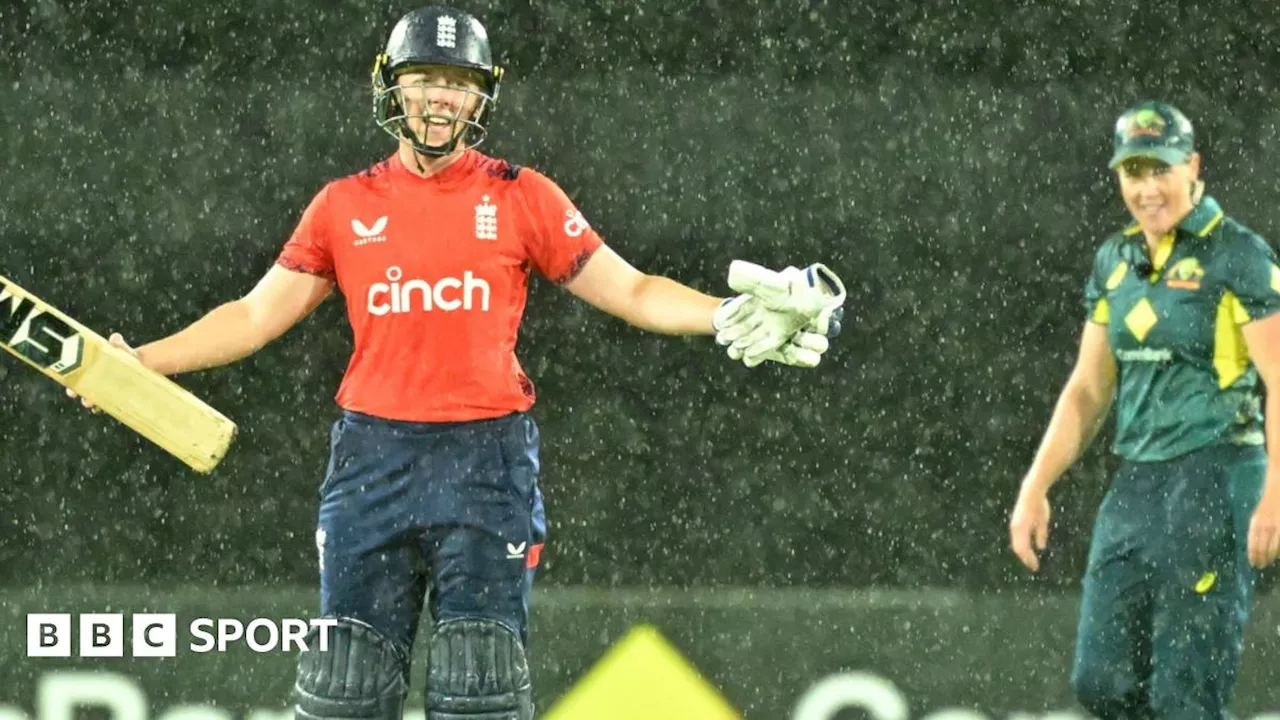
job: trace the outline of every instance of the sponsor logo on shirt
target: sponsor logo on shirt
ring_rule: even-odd
[[[382,216],[377,219],[371,227],[365,225],[360,219],[353,219],[351,222],[351,227],[357,238],[353,245],[358,247],[372,243],[379,243],[386,242],[386,238],[383,234],[386,228],[388,221],[388,216]]]
[[[443,311],[452,312],[457,310],[489,312],[491,289],[487,281],[474,275],[472,271],[466,271],[461,278],[453,277],[442,277],[431,282],[417,278],[404,280],[402,267],[392,266],[386,272],[387,283],[375,283],[369,287],[367,294],[367,311],[376,316],[417,312]]]
[[[1142,348],[1135,350],[1127,350],[1121,349],[1116,352],[1117,358],[1124,362],[1151,362],[1155,363],[1168,362],[1172,361],[1173,357],[1172,352],[1167,349]]]
[[[566,211],[566,221],[564,225],[564,231],[570,237],[578,237],[589,228],[589,225],[581,213],[575,209],[570,209]]]

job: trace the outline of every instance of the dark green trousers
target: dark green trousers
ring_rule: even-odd
[[[1225,720],[1241,656],[1243,630],[1249,614],[1255,577],[1246,555],[1248,526],[1264,482],[1266,455],[1260,447],[1211,447],[1168,461],[1144,463],[1124,462],[1116,473],[1096,519],[1083,589],[1072,679],[1076,696],[1087,710],[1101,719]]]

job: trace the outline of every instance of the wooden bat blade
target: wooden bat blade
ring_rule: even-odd
[[[105,338],[0,275],[0,346],[33,368],[95,404],[99,408],[199,472],[210,473],[225,456],[237,432],[236,424],[171,380],[147,368],[127,352],[111,346]]]

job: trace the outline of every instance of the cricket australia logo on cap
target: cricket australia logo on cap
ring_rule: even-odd
[[[1159,137],[1164,134],[1167,123],[1164,117],[1154,109],[1144,109],[1135,113],[1128,121],[1126,128],[1126,136],[1130,139],[1138,137]]]
[[[443,15],[438,17],[437,22],[437,27],[436,42],[439,47],[452,48],[456,47],[456,18],[449,16]]]
[[[491,203],[489,195],[483,195],[481,203],[475,206],[475,238],[482,240],[498,240],[497,206]]]

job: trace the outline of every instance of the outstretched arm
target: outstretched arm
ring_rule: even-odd
[[[143,364],[164,375],[172,375],[220,366],[237,361],[257,351],[278,337],[313,311],[327,296],[334,286],[332,280],[274,265],[251,291],[242,298],[221,305],[179,332],[138,348],[136,353]]]
[[[674,335],[710,335],[716,332],[712,320],[723,299],[705,294],[666,277],[645,274],[634,267],[607,246],[601,246],[573,279],[564,286],[569,292],[593,306],[634,326],[652,332]]]

